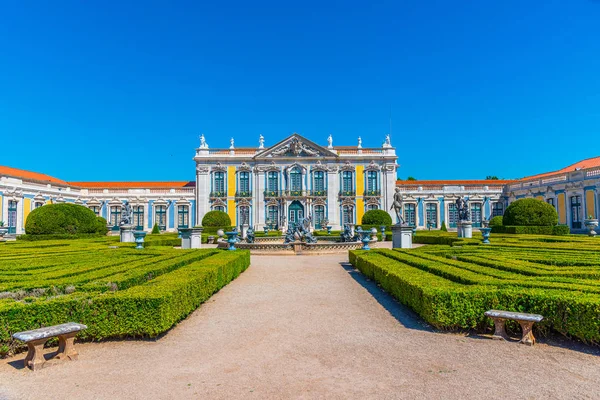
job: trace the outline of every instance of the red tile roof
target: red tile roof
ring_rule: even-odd
[[[466,186],[470,185],[493,186],[502,185],[515,182],[511,180],[397,180],[396,185],[409,186],[443,185]]]
[[[171,188],[194,187],[196,182],[192,181],[172,181],[170,182],[69,182],[70,185],[82,188],[100,188],[104,189],[119,188]]]
[[[539,174],[525,177],[520,180],[527,180],[540,178],[563,173],[571,172],[580,169],[585,169],[589,168],[600,167],[600,156],[597,156],[583,160],[578,162],[556,171]]]
[[[65,181],[58,179],[48,175],[10,167],[4,166],[0,166],[0,176],[4,176],[26,180],[31,180],[39,182],[47,183],[51,183],[61,185],[69,185]]]

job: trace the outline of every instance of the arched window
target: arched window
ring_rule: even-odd
[[[121,218],[121,206],[111,206],[110,209],[110,218],[109,220],[112,227],[112,230],[119,230],[119,225]]]
[[[225,196],[225,173],[223,172],[215,172],[214,175],[213,189],[214,195],[218,197],[222,197]]]
[[[437,228],[437,204],[433,203],[427,203],[426,206],[426,223],[428,224],[432,224],[431,228]]]
[[[177,207],[178,215],[178,228],[188,228],[189,226],[189,207],[186,205],[180,205]]]
[[[353,181],[353,172],[349,171],[343,171],[342,174],[342,190],[345,195],[352,195],[354,190]]]
[[[379,195],[378,179],[378,175],[377,171],[367,171],[367,195],[375,195],[373,196]]]
[[[342,208],[342,218],[343,224],[353,224],[354,222],[354,218],[353,207],[349,205],[344,205]]]
[[[42,202],[35,202],[34,204],[34,208],[36,208],[36,209],[41,207],[45,204]]]
[[[405,203],[404,206],[404,218],[406,223],[411,226],[415,227],[416,225],[416,208],[415,204],[409,203]]]
[[[290,190],[293,192],[301,192],[302,190],[302,172],[298,169],[300,168],[294,168],[290,173]]]
[[[492,208],[492,217],[498,216],[502,216],[504,211],[504,208],[502,203],[500,202],[494,202]],[[552,200],[552,203],[550,204],[554,205],[553,202],[553,198],[548,200]]]
[[[455,203],[449,203],[448,206],[448,217],[449,227],[451,228],[455,228],[457,227],[458,219],[458,211],[457,207]]]
[[[18,202],[14,200],[9,200],[8,203],[8,233],[10,234],[14,234],[16,233],[17,221],[17,206]]]
[[[97,216],[101,215],[100,214],[100,207],[98,206],[89,206],[89,209],[93,211],[96,215]]]
[[[243,197],[248,197],[248,196],[250,192],[250,174],[249,172],[241,171],[243,172],[239,172],[239,180],[238,195],[242,196]]]
[[[471,203],[471,214],[472,226],[475,227],[481,227],[482,217],[482,207],[481,203]]]
[[[250,225],[250,208],[251,207],[243,205],[245,206],[239,206],[238,209],[238,213],[239,223],[242,225]]]
[[[314,220],[315,228],[319,229],[323,229],[322,222],[325,218],[325,207],[322,205],[316,205],[314,208]]]
[[[313,190],[317,196],[318,195],[324,194],[325,190],[325,175],[323,171],[315,171],[313,175],[314,175]]]
[[[377,204],[368,204],[367,207],[367,211],[374,210],[378,210],[379,208]]]
[[[213,210],[218,211],[220,211],[225,212],[225,208],[226,207],[218,205],[220,206],[213,206]]]
[[[272,205],[267,207],[267,224],[274,228],[278,225],[278,207],[274,205]]]
[[[155,224],[157,224],[161,230],[166,230],[166,206],[164,205],[159,205],[155,206]]]
[[[133,220],[132,222],[135,227],[136,230],[143,230],[144,228],[144,207],[142,206],[134,206],[133,209]]]

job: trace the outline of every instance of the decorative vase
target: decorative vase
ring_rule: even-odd
[[[133,234],[135,239],[136,247],[134,248],[139,249],[144,249],[144,242],[146,234],[146,232],[144,231],[134,231]]]
[[[328,226],[326,227],[327,231],[328,236],[329,235],[331,234],[332,226]]]
[[[594,230],[598,227],[599,223],[598,219],[585,219],[584,223],[588,230],[588,236],[593,237],[597,235],[597,232]]]
[[[237,231],[234,231],[230,232],[225,232],[225,233],[228,237],[227,243],[228,242],[229,243],[229,247],[228,250],[233,251],[238,249],[235,248],[235,244],[238,240],[237,235],[238,237],[238,233]]]
[[[488,244],[490,243],[489,239],[490,233],[492,228],[486,227],[482,228],[480,228],[480,230],[482,234],[483,239],[482,243],[484,244]]]

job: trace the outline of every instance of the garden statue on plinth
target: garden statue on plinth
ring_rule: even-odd
[[[396,224],[391,226],[392,234],[392,248],[412,248],[412,242],[413,228],[406,223],[402,215],[403,203],[403,198],[399,188],[395,188],[395,192],[393,196],[392,208],[396,214]]]
[[[284,244],[288,244],[294,242],[316,243],[317,241],[316,237],[311,233],[311,223],[312,219],[310,215],[298,223],[291,223],[288,227],[287,232],[285,236]]]
[[[120,242],[132,243],[136,241],[133,233],[132,219],[133,221],[133,211],[131,206],[126,199],[122,208],[121,219],[119,224],[120,228]]]
[[[472,238],[472,225],[471,218],[468,201],[459,196],[455,202],[459,220],[457,224],[457,229],[458,237],[465,238]]]
[[[343,232],[341,234],[341,242],[356,242],[360,239],[358,235],[353,235],[352,230],[350,224],[346,224],[345,223]]]

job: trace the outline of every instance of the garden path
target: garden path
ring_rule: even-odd
[[[569,349],[545,343],[530,347],[455,334],[435,333],[411,313],[346,264],[347,255],[321,256],[253,256],[251,267],[159,340],[134,340],[79,344],[80,360],[33,372],[21,368],[24,354],[0,362],[0,398],[15,399],[74,399],[303,398],[396,398],[418,399],[457,398],[597,398],[600,385],[599,355],[589,348]]]

